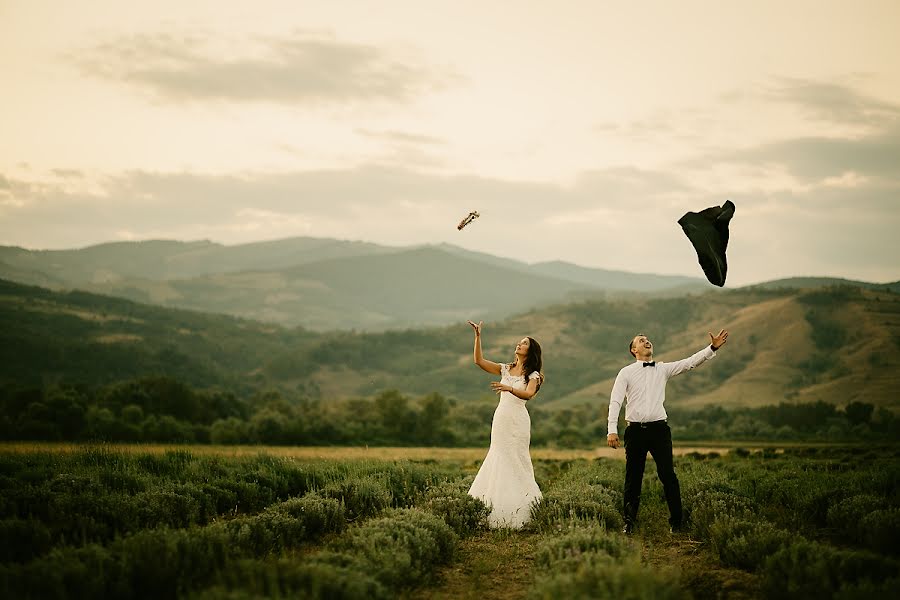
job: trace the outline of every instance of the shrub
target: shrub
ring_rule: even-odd
[[[801,540],[784,547],[774,553],[766,560],[762,571],[763,579],[763,590],[769,598],[830,598],[838,589],[861,585],[867,581],[878,582],[898,575],[897,563],[869,552],[839,550],[823,544]]]
[[[637,550],[631,541],[620,535],[610,535],[603,527],[596,526],[592,527],[576,527],[559,537],[550,538],[539,545],[535,555],[535,566],[548,571],[576,570],[587,554],[603,554],[617,561],[630,557],[637,556]]]
[[[42,523],[33,519],[25,520],[15,518],[0,520],[0,563],[13,562],[24,562],[49,551],[52,546],[50,530]]]
[[[873,511],[861,519],[860,526],[862,540],[866,546],[876,551],[894,554],[900,553],[898,546],[898,540],[900,540],[900,508]]]
[[[344,529],[346,525],[346,518],[344,508],[340,501],[330,498],[326,498],[311,492],[299,498],[294,498],[268,508],[266,512],[271,513],[283,514],[302,523],[305,537],[309,539],[316,538],[326,533],[338,532]]]
[[[613,504],[614,492],[603,487],[586,484],[562,488],[557,486],[543,496],[542,500],[532,507],[532,526],[539,530],[561,530],[566,523],[579,522],[597,522],[608,528],[619,529],[623,524],[622,516]]]
[[[116,565],[110,553],[100,545],[90,544],[79,548],[60,548],[51,550],[49,554],[23,565],[12,565],[0,572],[0,587],[10,598],[27,599],[32,598],[44,600],[59,598],[100,598],[109,596],[108,590],[115,580],[117,573]]]
[[[749,518],[752,514],[750,501],[745,497],[729,492],[712,490],[700,490],[685,503],[686,512],[690,513],[690,523],[692,531],[699,539],[706,540],[711,537],[710,528],[717,519],[728,516],[742,518]]]
[[[388,594],[384,587],[348,557],[340,557],[330,553],[321,557],[316,557],[304,562],[288,559],[281,559],[274,561],[245,560],[237,561],[222,577],[225,588],[214,588],[197,595],[198,599],[206,597],[236,599],[267,597],[290,597],[330,600],[376,600],[392,598],[393,594]]]
[[[884,507],[885,503],[881,498],[868,494],[861,494],[844,499],[828,509],[826,520],[828,526],[834,529],[839,535],[847,537],[856,542],[862,541],[861,521],[864,516],[874,511]]]
[[[146,490],[149,484],[149,477],[125,471],[121,470],[100,471],[98,474],[99,481],[104,488],[111,490],[134,494]]]
[[[390,493],[395,507],[411,507],[419,501],[425,491],[439,481],[438,474],[433,467],[412,463],[402,462],[390,466],[386,472],[386,485]]]
[[[900,589],[900,577],[893,577],[884,580],[874,581],[867,579],[854,584],[848,584],[842,585],[840,590],[834,596],[835,600],[870,600],[873,598],[886,598],[895,597]]]
[[[296,547],[306,542],[317,538],[324,533],[338,531],[344,528],[346,524],[343,507],[339,501],[310,494],[305,497],[293,499],[272,506],[256,516],[247,517],[227,522],[223,526],[233,545],[243,553],[254,556],[262,556],[289,548]]]
[[[134,497],[135,525],[137,529],[151,528],[156,526],[185,527],[197,521],[198,508],[194,499],[186,495],[181,494],[172,489],[158,489],[140,493]]]
[[[538,576],[528,595],[530,600],[585,599],[647,600],[680,600],[688,597],[688,593],[682,590],[676,577],[668,572],[660,572],[641,566],[637,559],[630,559],[623,562],[615,562],[605,554],[593,553],[586,555],[581,566],[577,569],[558,572]]]
[[[469,495],[459,483],[444,483],[444,484],[428,489],[421,507],[425,511],[442,518],[454,531],[458,536],[465,537],[488,527],[488,519],[491,509],[480,500]]]
[[[328,484],[320,491],[323,496],[343,501],[348,520],[355,520],[372,516],[391,506],[391,494],[383,483],[373,477],[351,477]]]
[[[258,512],[274,502],[276,498],[272,489],[260,485],[256,483],[243,481],[219,481],[219,486],[234,493],[236,497],[235,506],[235,512],[247,513],[250,514]]]
[[[399,509],[382,518],[366,522],[358,528],[350,530],[346,536],[335,544],[334,548],[340,552],[349,553],[365,563],[367,573],[371,573],[377,580],[390,588],[399,588],[428,579],[436,565],[450,559],[455,551],[457,536],[441,518],[415,509]]]
[[[118,562],[121,575],[116,589],[109,593],[110,597],[125,597],[148,598],[175,597],[188,590],[195,589],[209,583],[227,563],[234,550],[234,544],[223,528],[214,525],[201,528],[175,530],[163,528],[142,531],[113,543],[109,549]]]
[[[754,521],[729,516],[725,516],[713,522],[709,528],[711,545],[723,563],[747,570],[755,570],[763,565],[766,559],[776,551],[794,541],[797,537],[766,522]]]

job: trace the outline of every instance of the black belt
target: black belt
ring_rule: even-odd
[[[656,426],[662,424],[666,424],[668,420],[664,419],[650,422],[629,422],[628,425],[631,426],[633,425],[642,428],[647,428],[652,426]]]

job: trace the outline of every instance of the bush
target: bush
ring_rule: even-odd
[[[556,573],[551,573],[539,576],[528,595],[530,600],[585,599],[645,600],[679,600],[690,597],[688,593],[682,590],[676,577],[668,572],[660,572],[641,566],[637,559],[631,559],[624,562],[615,562],[605,554],[592,553],[585,555],[579,568]]]
[[[535,556],[535,566],[547,571],[577,570],[583,559],[590,554],[602,554],[610,557],[616,562],[632,557],[637,557],[637,550],[631,541],[620,535],[611,535],[601,527],[576,527],[559,537],[555,537],[544,541],[538,546]]]
[[[240,599],[266,597],[289,597],[330,600],[376,600],[392,598],[381,584],[369,575],[351,558],[322,552],[323,556],[299,563],[291,559],[281,559],[274,561],[242,560],[235,563],[222,578],[225,586],[211,589],[197,595],[198,598],[229,598]]]
[[[860,526],[863,517],[874,511],[884,507],[885,503],[881,498],[868,494],[861,494],[844,499],[828,509],[826,519],[827,525],[834,529],[836,533],[856,542],[862,541],[862,535],[863,531]]]
[[[0,563],[15,562],[24,562],[49,551],[52,546],[50,530],[42,523],[33,519],[23,520],[15,518],[0,520]]]
[[[223,526],[233,545],[243,553],[253,556],[261,556],[299,546],[304,543],[315,539],[326,533],[340,531],[346,526],[343,506],[339,501],[321,497],[315,494],[310,494],[304,497],[292,499],[272,506],[256,516],[242,518],[227,522]]]
[[[351,477],[328,484],[321,490],[321,494],[326,497],[337,499],[343,502],[348,520],[355,520],[373,516],[387,508],[391,505],[392,497],[386,486],[380,481],[373,477]]]
[[[766,522],[754,521],[728,516],[724,516],[713,522],[709,528],[711,546],[724,564],[752,571],[762,566],[767,558],[778,550],[794,541],[797,537]]]
[[[894,508],[885,510],[876,510],[863,517],[860,523],[862,541],[867,547],[880,552],[895,554],[900,554],[900,548],[898,548],[898,540],[900,540],[900,509]]]
[[[532,527],[542,531],[563,529],[565,525],[574,522],[594,522],[599,523],[609,529],[620,529],[623,524],[622,516],[614,505],[615,492],[599,486],[582,483],[568,487],[556,486],[545,494],[540,502],[533,506],[531,515],[532,519]]]
[[[449,526],[440,518],[415,509],[399,509],[380,519],[369,521],[359,527],[349,531],[346,537],[336,542],[334,548],[340,552],[351,554],[365,563],[366,571],[387,587],[393,589],[405,587],[429,579],[436,565],[447,561],[453,556],[458,538]]]
[[[446,483],[429,489],[426,493],[424,502],[420,505],[422,509],[443,519],[454,531],[457,535],[464,537],[488,528],[488,519],[491,509],[480,500],[471,496],[457,483]]]
[[[117,582],[111,577],[111,583],[116,582],[117,587],[108,596],[146,598],[176,597],[187,590],[195,589],[209,583],[219,571],[223,569],[234,552],[234,544],[223,528],[214,525],[201,528],[176,530],[161,528],[143,531],[117,541],[108,548],[117,561],[122,576]]]
[[[234,494],[236,498],[234,512],[237,512],[250,514],[258,512],[274,502],[276,498],[275,494],[272,489],[262,486],[255,482],[237,481],[220,481],[218,485]]]
[[[273,513],[282,514],[297,520],[302,523],[304,534],[307,539],[312,539],[328,533],[342,531],[346,525],[346,519],[344,507],[339,501],[331,498],[325,498],[315,493],[311,492],[299,498],[294,498],[268,508],[266,513]]]
[[[830,598],[838,589],[864,585],[868,582],[880,582],[898,575],[898,563],[869,552],[839,550],[826,545],[802,540],[793,543],[777,551],[766,560],[762,572],[764,593],[771,598]]]
[[[750,518],[752,514],[750,499],[730,492],[713,490],[700,490],[685,503],[687,511],[690,515],[690,526],[695,536],[702,540],[708,540],[711,536],[710,528],[717,519],[728,516],[740,518]]]
[[[58,598],[97,598],[110,597],[108,591],[115,582],[118,572],[115,562],[109,552],[101,546],[93,544],[77,548],[62,548],[54,549],[47,555],[23,565],[12,565],[0,571],[0,587],[9,598],[46,600]]]
[[[139,529],[150,528],[158,526],[185,527],[198,521],[198,509],[197,502],[189,496],[179,493],[173,489],[158,489],[141,493],[135,496],[133,502],[135,517],[134,528]]]
[[[421,499],[423,493],[431,486],[435,485],[440,480],[434,468],[430,468],[420,464],[401,462],[392,465],[387,470],[385,483],[391,495],[393,506],[398,507],[411,507]]]

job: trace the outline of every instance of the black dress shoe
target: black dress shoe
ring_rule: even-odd
[[[622,533],[626,535],[631,535],[633,532],[634,525],[630,523],[626,523],[622,529]]]
[[[678,525],[674,525],[670,526],[670,533],[672,534],[683,533],[687,531],[688,530],[684,527],[685,526],[680,524]]]

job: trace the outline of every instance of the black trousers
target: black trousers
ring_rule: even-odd
[[[652,455],[656,465],[658,477],[662,483],[670,514],[670,526],[680,527],[682,523],[682,507],[679,483],[674,470],[671,430],[665,421],[644,424],[636,423],[629,424],[624,433],[624,439],[626,459],[626,472],[624,492],[624,510],[626,523],[634,525],[638,512],[644,471],[648,452]]]

